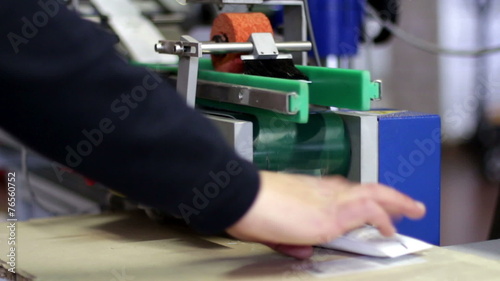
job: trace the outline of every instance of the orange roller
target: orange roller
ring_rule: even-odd
[[[247,42],[252,33],[260,32],[273,33],[273,29],[269,20],[263,13],[222,13],[213,22],[211,33],[211,40],[218,42]],[[230,53],[224,54],[212,55],[212,62],[215,69],[224,72],[243,73],[243,63],[240,58],[241,53]]]

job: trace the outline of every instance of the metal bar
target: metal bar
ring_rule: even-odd
[[[202,42],[202,54],[212,54],[234,52],[252,52],[254,47],[253,43],[248,42],[240,43],[224,43]],[[279,51],[283,52],[302,51],[306,51],[310,50],[312,46],[310,42],[304,41],[296,41],[294,42],[276,42],[276,46]]]
[[[225,43],[205,42],[201,42],[201,50],[203,54],[218,54],[234,52],[252,52],[254,48],[254,44],[249,42],[233,43]],[[155,46],[155,50],[160,53],[167,53],[172,54],[183,55],[188,53],[184,47],[182,46],[181,42],[176,42],[160,40]],[[306,51],[310,50],[312,46],[310,42],[304,41],[299,41],[295,42],[277,42],[276,46],[279,52]]]
[[[292,96],[297,94],[293,92],[286,92],[245,86],[222,83],[203,80],[198,80],[197,97],[205,99],[234,104],[249,106],[269,110],[280,113],[289,115],[293,115],[297,113],[289,110],[290,103],[289,101]]]

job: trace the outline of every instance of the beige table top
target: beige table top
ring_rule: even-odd
[[[437,247],[417,254],[393,260],[355,256],[331,250],[317,249],[313,258],[306,261],[299,261],[276,253],[266,247],[259,244],[242,242],[222,237],[200,237],[182,226],[173,224],[160,225],[152,221],[140,212],[52,218],[16,223],[16,235],[17,249],[16,270],[24,275],[27,280],[94,280],[117,281],[150,280],[300,280],[416,280],[454,280],[500,280],[500,262]],[[6,261],[6,256],[9,250],[5,238],[7,234],[5,223],[0,228],[0,260]]]

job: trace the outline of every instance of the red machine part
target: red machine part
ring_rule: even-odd
[[[211,40],[218,42],[247,42],[252,33],[274,33],[269,19],[262,13],[222,13],[213,22],[211,33]],[[226,54],[220,54],[212,55],[212,62],[214,69],[222,72],[243,73],[243,63],[240,57],[242,53],[228,53]]]

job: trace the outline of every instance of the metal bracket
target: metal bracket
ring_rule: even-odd
[[[183,75],[178,75],[177,83],[176,88],[179,93],[184,96],[188,105],[194,108],[196,99],[196,92],[197,82],[199,63],[199,59],[202,55],[201,50],[201,43],[192,37],[187,35],[182,35],[180,43],[180,49],[182,47],[183,55],[179,57],[179,62],[178,71]]]
[[[252,42],[254,46],[253,52],[253,56],[257,59],[275,59],[279,53],[277,48],[273,37],[271,33],[252,33],[249,38],[248,41]]]
[[[296,97],[298,93],[265,89],[247,86],[235,85],[224,83],[201,80],[199,80],[197,97],[220,102],[247,106],[269,110],[271,111],[288,115],[294,115],[298,113],[295,111],[290,111],[290,99]]]
[[[253,44],[253,50],[252,55],[242,55],[241,58],[243,60],[268,59],[290,59],[293,57],[289,54],[279,54],[278,48],[271,33],[252,33],[248,41]]]
[[[188,35],[182,35],[180,41],[174,41],[160,40],[154,47],[157,53],[175,54],[179,56],[178,76],[177,80],[176,89],[185,99],[187,104],[192,107],[195,107],[198,79],[199,58],[204,54],[235,52],[253,52],[253,55],[245,56],[241,56],[242,59],[256,59],[267,58],[272,59],[293,58],[288,54],[279,54],[279,50],[311,50],[311,42],[287,42],[275,43],[271,33],[253,33],[250,38],[251,42],[237,43],[215,43],[211,42],[205,43],[200,42]],[[279,108],[287,114],[295,114],[288,111],[288,103],[285,108]],[[261,104],[250,105],[263,108]]]
[[[378,101],[382,100],[382,80],[374,80],[373,83],[378,84],[378,90],[379,88],[378,94],[378,98],[373,98],[370,100],[374,101]]]

